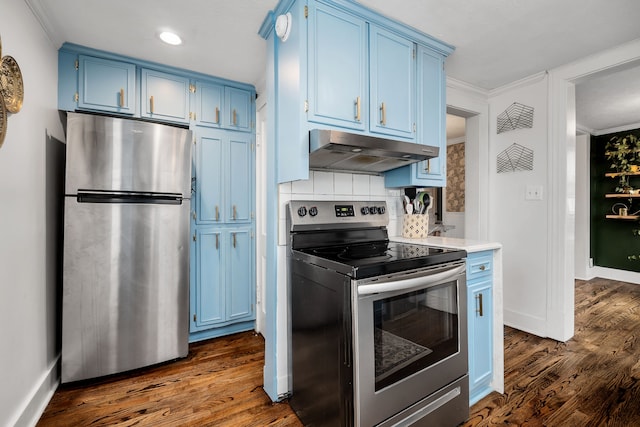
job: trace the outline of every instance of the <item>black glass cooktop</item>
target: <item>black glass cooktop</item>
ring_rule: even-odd
[[[373,276],[411,270],[457,260],[466,257],[466,250],[440,248],[414,244],[386,241],[373,242],[339,245],[326,247],[302,249],[303,253],[346,266],[351,267],[352,275],[357,278],[371,277]]]

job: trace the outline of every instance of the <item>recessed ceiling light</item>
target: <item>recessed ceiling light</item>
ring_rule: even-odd
[[[164,42],[171,45],[178,45],[182,44],[182,41],[180,37],[176,34],[172,32],[166,31],[164,31],[159,34],[159,38]]]

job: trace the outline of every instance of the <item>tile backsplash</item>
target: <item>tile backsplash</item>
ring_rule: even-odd
[[[386,201],[389,214],[389,221],[388,230],[390,236],[396,236],[401,234],[402,208],[401,190],[384,188],[384,176],[371,175],[318,171],[310,171],[310,179],[283,183],[279,187],[279,245],[286,245],[287,234],[286,225],[286,205],[291,200],[320,200],[361,201],[367,200],[378,201]]]

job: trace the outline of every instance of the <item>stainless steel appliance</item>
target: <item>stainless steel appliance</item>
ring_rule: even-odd
[[[309,166],[313,169],[322,169],[371,173],[387,171],[421,161],[437,157],[439,153],[439,147],[410,143],[365,135],[325,129],[312,129],[309,133]]]
[[[76,381],[125,371],[185,356],[188,352],[189,236],[189,220],[191,185],[191,132],[185,129],[145,122],[69,112],[67,123],[62,319],[62,383]]]
[[[292,407],[304,424],[318,426],[455,426],[467,419],[469,414],[466,296],[465,251],[391,242],[387,234],[388,215],[385,202],[292,201],[288,205],[290,293]]]

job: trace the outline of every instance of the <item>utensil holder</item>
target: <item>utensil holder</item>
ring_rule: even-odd
[[[403,231],[402,236],[405,238],[409,238],[416,239],[425,238],[428,236],[429,214],[404,214],[403,219]]]

